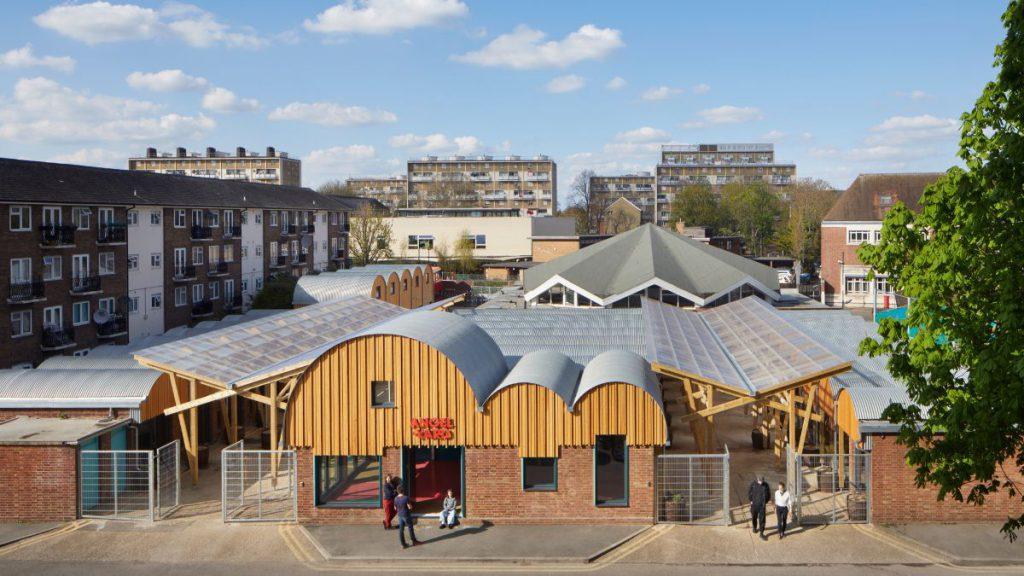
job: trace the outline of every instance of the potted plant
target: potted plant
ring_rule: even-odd
[[[681,521],[683,514],[683,502],[684,502],[682,493],[676,492],[666,497],[664,503],[664,521]]]

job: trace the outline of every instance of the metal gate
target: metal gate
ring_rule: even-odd
[[[156,480],[156,518],[161,519],[166,517],[180,506],[180,442],[176,440],[161,447],[155,451]]]
[[[224,522],[293,521],[297,519],[297,487],[296,454],[294,450],[249,450],[245,448],[244,439],[223,449],[221,457],[222,475],[222,517]]]
[[[152,487],[154,483],[153,452],[146,450],[80,450],[79,489],[80,510],[82,518],[93,518],[123,520],[152,520],[154,507]]]
[[[729,525],[729,455],[727,447],[724,454],[705,455],[697,454],[665,454],[657,456],[656,467],[656,495],[657,521],[664,523],[707,524]]]
[[[858,452],[851,454],[793,454],[788,465],[790,490],[794,501],[794,522],[800,524],[838,524],[870,522],[871,487],[870,483],[871,465],[871,453]]]

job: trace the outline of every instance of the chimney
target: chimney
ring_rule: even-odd
[[[186,149],[183,147],[178,147],[176,150],[176,155],[178,158],[182,158],[186,157],[187,153]]]
[[[206,156],[210,158],[216,157],[217,152],[215,147],[207,147],[206,152]]]
[[[236,150],[236,156],[239,157],[245,157],[246,155],[246,149],[243,147],[237,147]]]
[[[269,157],[275,157],[276,153],[275,147],[269,146],[266,149],[266,156]]]
[[[156,158],[157,156],[157,152],[156,148],[152,147],[148,147],[146,150],[146,157],[149,158]]]

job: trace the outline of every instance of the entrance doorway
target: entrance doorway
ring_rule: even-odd
[[[459,505],[463,516],[465,508],[463,488],[464,466],[464,447],[405,447],[402,452],[403,462],[403,479],[413,502],[416,514],[431,514],[440,512],[447,490],[451,488],[459,501]]]

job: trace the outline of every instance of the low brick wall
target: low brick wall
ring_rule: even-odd
[[[77,518],[77,449],[73,446],[0,445],[0,521],[26,522],[31,521],[71,521]]]
[[[994,521],[1001,522],[1024,513],[1024,508],[1020,496],[1010,497],[1005,490],[987,497],[983,506],[977,506],[953,500],[951,496],[942,501],[937,500],[938,488],[930,485],[919,489],[914,482],[915,470],[906,463],[906,449],[897,443],[894,435],[872,435],[871,490],[872,522],[882,524],[933,522],[940,523]],[[1008,463],[1007,471],[1016,470],[1012,463]],[[1014,481],[1024,481],[1019,475]]]

